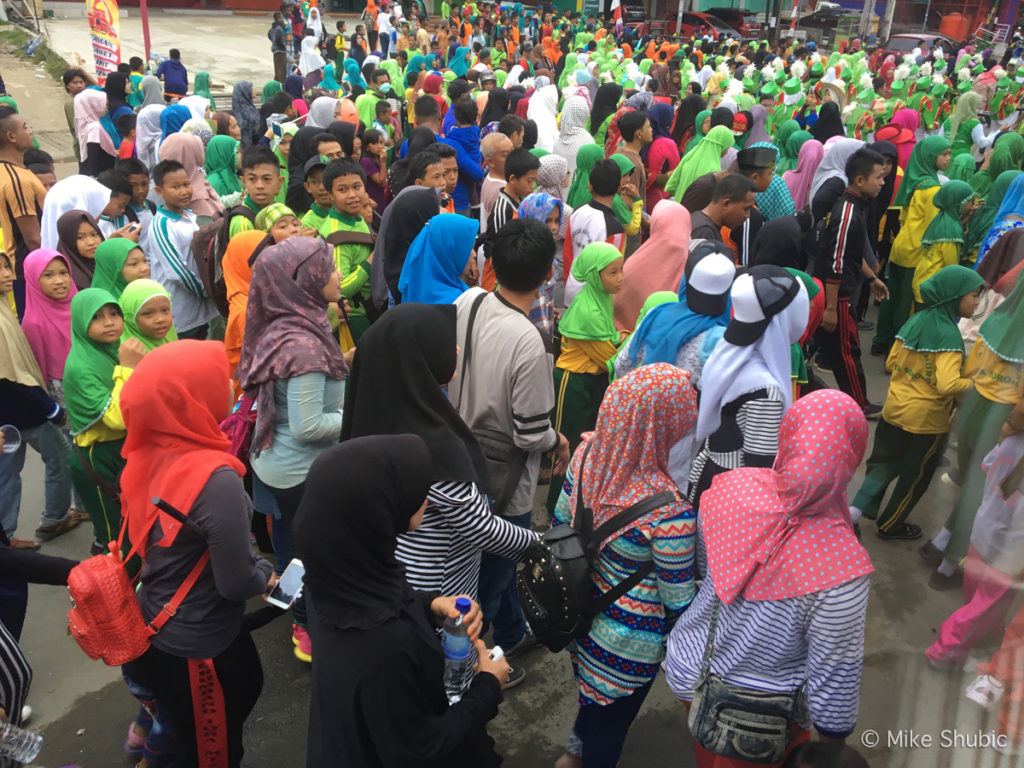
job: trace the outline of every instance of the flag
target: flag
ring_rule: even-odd
[[[610,7],[612,16],[616,22],[621,22],[622,18],[621,0],[611,0],[611,7]]]
[[[121,59],[121,48],[119,38],[119,11],[117,0],[86,0],[87,16],[95,63],[97,81],[102,85],[109,73],[116,71]]]

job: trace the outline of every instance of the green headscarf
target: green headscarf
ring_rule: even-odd
[[[674,291],[658,291],[651,294],[644,302],[638,315],[634,328],[638,328],[649,312],[656,307],[664,304],[673,303],[678,303],[679,299],[678,293]]]
[[[902,207],[908,204],[914,191],[941,185],[937,176],[936,160],[939,156],[950,148],[950,143],[943,136],[929,136],[915,145],[908,163],[903,180],[893,203],[893,207]]]
[[[200,71],[196,73],[193,86],[193,91],[194,95],[202,96],[209,101],[211,111],[216,111],[215,101],[211,93],[210,76],[208,72]]]
[[[568,85],[568,79],[576,70],[581,68],[578,64],[578,57],[576,53],[570,51],[565,58],[565,63],[561,74],[557,82],[559,91],[564,90]]]
[[[779,155],[774,174],[781,176],[785,171],[795,169],[798,157],[799,146],[796,147],[796,152],[791,155],[788,143],[791,137],[802,129],[796,120],[790,119],[783,122],[776,128],[774,144],[779,148]]]
[[[1016,133],[1003,133],[996,141],[986,169],[979,171],[972,177],[971,184],[973,190],[980,196],[985,196],[998,176],[1007,170],[1019,170],[1024,162],[1024,137]]]
[[[262,90],[262,99],[263,103],[267,103],[271,99],[278,93],[282,92],[283,88],[282,84],[276,80],[272,80],[265,83]]]
[[[786,143],[785,157],[780,159],[776,166],[776,172],[777,176],[781,166],[785,166],[785,171],[796,170],[800,150],[807,141],[813,139],[813,135],[809,131],[801,130],[796,130],[788,139]]]
[[[217,135],[212,138],[206,147],[205,166],[207,180],[219,196],[223,197],[234,193],[241,192],[241,185],[237,172],[237,155],[240,142],[227,135]]]
[[[576,161],[576,170],[566,196],[565,202],[573,209],[580,207],[590,201],[591,195],[589,188],[589,173],[597,163],[605,157],[603,148],[595,144],[584,144],[578,151]]]
[[[616,194],[613,199],[611,208],[616,217],[623,226],[628,225],[632,220],[632,211],[631,207],[627,205],[620,195]],[[624,155],[616,153],[609,158],[617,165],[623,178],[632,173],[636,167],[634,162]]]
[[[1020,332],[1024,324],[1024,272],[1018,278],[1015,286],[1007,298],[982,324],[979,330],[979,338],[1001,359],[1011,363],[1020,364],[1024,363],[1024,335]]]
[[[688,153],[701,141],[704,136],[702,128],[703,123],[706,119],[711,118],[712,110],[703,110],[695,116],[694,134],[687,144],[683,154]]]
[[[540,147],[534,147],[529,150],[530,154],[531,154],[539,159],[552,154],[548,151]]]
[[[988,175],[984,171],[975,173],[976,163],[973,158],[968,152],[951,159],[946,171],[947,177],[952,180],[957,180],[972,183],[972,189],[974,186],[973,182],[976,176],[983,174]]]
[[[955,180],[950,180],[940,188],[932,200],[938,211],[926,229],[921,239],[921,245],[928,246],[937,243],[947,242],[960,244],[964,243],[964,232],[960,218],[960,210],[963,204],[973,193],[969,184],[963,181]]]
[[[975,253],[993,225],[996,216],[1011,183],[1022,172],[1018,170],[1010,170],[1002,172],[996,179],[984,199],[983,205],[975,211],[969,220],[965,236],[964,253],[968,254]]]
[[[136,320],[138,313],[146,302],[161,295],[171,302],[171,294],[164,287],[154,280],[146,279],[140,279],[129,284],[122,293],[119,301],[124,315],[124,329],[121,339],[122,343],[131,338],[137,339],[149,350],[177,340],[177,334],[173,322],[166,336],[162,339],[156,339],[143,335],[138,326]]]
[[[105,291],[114,296],[119,296],[128,284],[123,275],[123,269],[129,253],[133,250],[140,249],[139,245],[133,241],[125,238],[111,238],[100,243],[94,254],[95,270],[91,283],[91,287]]]
[[[620,337],[614,321],[614,310],[613,297],[604,290],[600,272],[615,260],[623,258],[619,249],[607,242],[596,242],[588,245],[572,260],[571,275],[584,285],[562,317],[559,326],[561,336],[586,341],[608,341],[617,345]]]
[[[104,306],[109,304],[118,305],[113,295],[106,291],[90,287],[77,293],[71,301],[71,348],[65,365],[64,380],[65,403],[72,434],[79,435],[99,421],[109,406],[114,385],[113,376],[115,366],[119,364],[118,351],[119,343],[101,344],[94,341],[88,336],[88,328],[95,314]]]
[[[690,185],[698,178],[708,173],[721,171],[721,158],[725,151],[734,145],[734,137],[730,126],[719,125],[712,128],[694,149],[686,154],[666,183],[665,190],[678,203]]]
[[[958,265],[944,266],[937,274],[921,283],[920,290],[925,309],[913,314],[897,333],[897,337],[907,349],[922,352],[964,352],[963,340],[958,325],[960,299],[982,287],[985,281],[974,270]]]
[[[967,91],[960,96],[957,100],[956,105],[949,119],[950,123],[950,136],[951,140],[955,140],[959,129],[962,124],[967,124],[977,119],[977,115],[982,103],[982,99],[980,94],[974,91]]]

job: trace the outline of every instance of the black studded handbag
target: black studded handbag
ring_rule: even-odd
[[[654,568],[653,560],[643,565],[627,578],[596,599],[592,595],[591,569],[600,551],[601,542],[656,509],[679,500],[679,495],[669,491],[662,492],[623,510],[594,530],[592,511],[584,505],[581,481],[589,445],[580,464],[576,509],[572,524],[554,526],[529,548],[518,562],[516,581],[523,612],[536,639],[551,651],[557,652],[589,631],[593,619],[642,581]]]

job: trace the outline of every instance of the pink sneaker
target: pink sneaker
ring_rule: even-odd
[[[123,747],[126,752],[133,753],[140,753],[145,746],[148,734],[141,726],[134,722],[129,727],[128,734]]]
[[[311,663],[312,659],[312,653],[311,640],[306,629],[297,625],[293,625],[292,641],[294,646],[293,652],[296,658],[306,663]]]

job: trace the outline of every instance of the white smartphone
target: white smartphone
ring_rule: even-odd
[[[283,609],[288,609],[301,594],[303,585],[304,569],[303,563],[298,559],[292,559],[286,568],[277,584],[267,598],[267,602]]]

